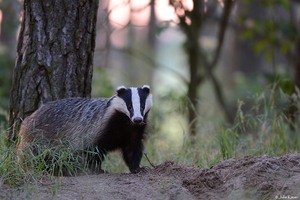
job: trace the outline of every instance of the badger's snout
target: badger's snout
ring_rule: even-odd
[[[143,118],[141,117],[135,117],[134,119],[133,117],[133,121],[132,119],[133,123],[137,124],[141,124],[143,122]]]

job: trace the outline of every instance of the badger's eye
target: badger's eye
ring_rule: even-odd
[[[130,111],[132,110],[132,106],[130,104],[128,107],[129,112]]]
[[[146,109],[145,108],[145,106],[141,106],[142,110]]]

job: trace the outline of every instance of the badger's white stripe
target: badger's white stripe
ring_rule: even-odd
[[[153,104],[152,97],[152,96],[150,93],[147,97],[145,104],[145,107],[143,115],[144,115],[149,111]]]
[[[139,96],[137,88],[131,88],[132,98],[133,113],[132,120],[137,117],[139,117],[143,119],[143,117],[141,113],[140,104],[140,96]]]
[[[124,101],[124,100],[117,96],[114,98],[113,99],[110,107],[114,108],[114,109],[119,111],[125,114],[130,118],[130,114]]]

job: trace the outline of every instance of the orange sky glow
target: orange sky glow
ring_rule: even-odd
[[[108,6],[108,10],[111,11],[109,18],[112,25],[116,28],[122,28],[128,24],[130,20],[132,24],[136,26],[147,26],[150,18],[150,6],[148,6],[151,0],[110,0]],[[173,7],[169,4],[169,0],[155,0],[155,11],[156,17],[158,21],[171,21],[169,20],[178,21]],[[193,0],[183,0],[184,5],[188,10],[192,10],[193,6]],[[132,10],[134,12],[129,12]]]

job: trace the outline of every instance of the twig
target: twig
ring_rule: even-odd
[[[145,156],[150,165],[154,168],[155,168],[155,166],[149,159],[147,155],[147,153],[144,153]]]

